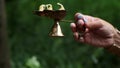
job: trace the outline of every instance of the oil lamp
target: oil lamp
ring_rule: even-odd
[[[39,10],[34,11],[34,15],[35,14],[39,16],[44,16],[50,18],[54,20],[54,23],[51,30],[49,34],[51,36],[57,37],[61,37],[64,36],[61,29],[60,24],[59,24],[62,19],[66,16],[66,11],[63,6],[62,4],[58,3],[56,4],[60,5],[60,9],[56,10],[54,10],[52,9],[52,5],[51,4],[43,5],[44,4],[40,5]],[[46,10],[46,8],[47,8],[47,9]]]

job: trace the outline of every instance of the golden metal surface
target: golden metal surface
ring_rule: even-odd
[[[55,21],[53,26],[49,34],[51,36],[56,37],[60,37],[64,36],[62,32],[61,28],[58,21]]]

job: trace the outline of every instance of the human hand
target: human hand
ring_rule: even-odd
[[[71,26],[74,38],[75,38],[75,40],[80,42],[89,44],[94,46],[101,47],[108,47],[114,44],[114,40],[113,38],[115,34],[115,30],[113,26],[109,23],[99,18],[94,17],[86,15],[80,14],[81,13],[76,13],[75,16],[75,22],[70,24],[72,25]],[[79,18],[79,17],[79,16],[84,18],[86,21],[86,23],[83,19]],[[80,35],[81,33],[82,31],[82,35]],[[85,31],[84,28],[84,26],[85,27]],[[83,31],[84,30],[84,33]]]

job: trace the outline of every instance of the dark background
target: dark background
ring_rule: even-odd
[[[45,17],[41,17],[36,15],[34,15],[32,11],[37,10],[38,10],[39,5],[44,4],[49,4],[49,3],[53,5],[54,9],[58,9],[57,4],[55,4],[59,2],[63,4],[67,12],[67,16],[63,19],[69,20],[73,20],[75,12],[76,13],[77,12],[81,12],[81,13],[97,17],[99,17],[109,22],[114,26],[119,29],[120,27],[120,23],[119,25],[120,19],[120,0],[6,0],[6,7],[7,23],[8,43],[8,44],[10,48],[11,62],[12,68],[28,68],[26,67],[33,68],[120,68],[120,59],[116,56],[108,52],[102,48],[98,48],[84,44],[76,42],[73,38],[73,36],[70,27],[70,23],[62,22],[60,24],[65,37],[61,38],[53,38],[48,36],[48,34],[53,24],[53,20]],[[39,62],[40,66],[39,66],[34,67],[27,65],[27,61],[31,59],[33,56],[37,57],[37,61]],[[34,62],[32,61],[34,64],[35,62],[34,60]]]

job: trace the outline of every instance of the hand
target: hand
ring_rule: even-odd
[[[99,18],[94,17],[86,15],[80,14],[81,13],[76,13],[75,16],[75,22],[70,24],[72,25],[71,26],[75,40],[80,42],[89,44],[94,46],[101,47],[108,47],[114,44],[114,39],[113,39],[115,32],[115,30],[113,26],[107,22]],[[83,19],[79,18],[79,16],[83,17],[86,21],[87,22],[83,21]],[[80,35],[81,33],[82,31],[82,35]],[[84,28],[84,26],[85,27],[85,31]],[[84,33],[83,32],[84,29]]]

